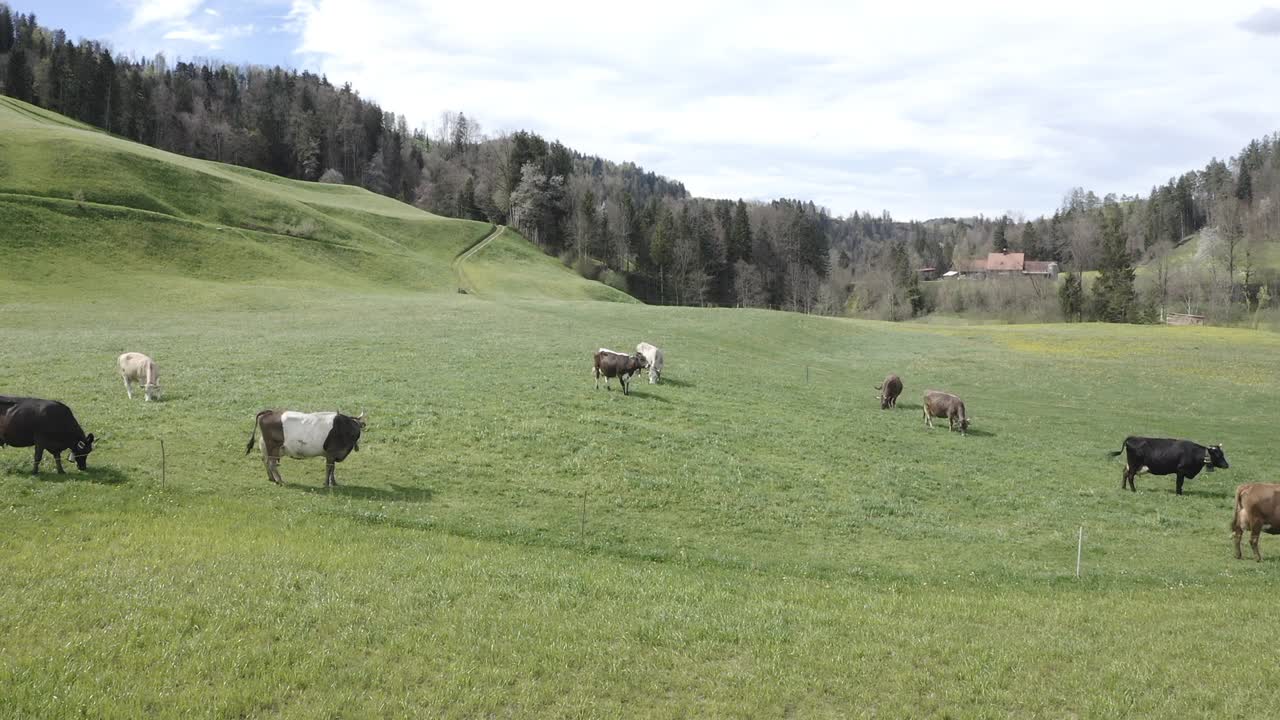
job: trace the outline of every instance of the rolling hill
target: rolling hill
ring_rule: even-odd
[[[453,269],[459,254],[490,234],[489,225],[444,220],[355,189],[297,183],[139,148],[17,104],[0,108],[0,393],[61,398],[100,440],[86,473],[30,475],[30,449],[0,447],[0,717],[800,716],[1245,716],[1275,684],[1257,639],[1280,582],[1280,545],[1264,537],[1262,564],[1231,559],[1227,527],[1236,483],[1277,480],[1270,452],[1280,336],[1232,329],[1094,325],[932,326],[845,320],[765,311],[644,306],[571,274],[507,230]],[[284,488],[268,483],[260,456],[243,451],[257,411],[264,408],[367,410],[370,423],[359,452],[337,467],[338,488],[323,490],[323,462],[284,461]],[[1107,457],[1129,433],[1223,442],[1232,469],[1199,475],[1178,498],[1171,478],[1140,476],[1136,494],[1119,490],[1121,464]],[[600,345],[626,349],[643,339],[666,350],[664,383],[622,393],[592,388],[589,354]],[[122,350],[149,352],[160,364],[164,402],[127,401],[113,362]],[[956,391],[976,418],[969,436],[923,428],[918,398],[927,387]],[[872,387],[893,370],[907,383],[898,411],[880,411]],[[1080,528],[1084,571],[1074,577]]]
[[[120,293],[173,291],[192,280],[292,288],[309,287],[453,292],[458,284],[450,261],[493,230],[489,224],[438,217],[360,188],[289,180],[244,168],[188,158],[123,140],[11,98],[0,97],[0,224],[10,279],[24,286],[54,285],[75,290],[112,285]],[[507,229],[502,245],[522,254],[521,275],[553,297],[631,300],[620,292],[576,276]],[[479,283],[473,291],[505,290]]]

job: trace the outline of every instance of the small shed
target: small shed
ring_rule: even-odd
[[[1206,316],[1180,313],[1166,313],[1166,324],[1179,326],[1194,325],[1204,325]]]

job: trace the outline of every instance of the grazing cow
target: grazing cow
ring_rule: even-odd
[[[897,399],[903,389],[903,385],[901,379],[895,374],[890,373],[882,383],[874,388],[882,392],[877,398],[880,400],[882,409],[887,409],[891,407],[896,408]]]
[[[335,463],[343,461],[353,451],[359,451],[359,440],[366,423],[363,412],[355,418],[336,412],[307,413],[291,411],[263,410],[256,415],[255,424],[246,449],[246,455],[253,449],[256,436],[260,431],[262,438],[262,447],[269,480],[279,485],[284,484],[277,466],[281,457],[305,458],[323,456],[327,460],[325,487],[336,486]]]
[[[958,397],[952,394],[940,391],[930,390],[925,392],[923,400],[923,412],[925,423],[930,428],[934,427],[933,418],[948,418],[950,430],[955,431],[958,427],[962,435],[967,435],[967,430],[971,419],[966,414],[964,402]]]
[[[87,470],[87,457],[93,448],[94,434],[85,434],[69,408],[61,402],[34,398],[0,396],[0,446],[34,447],[34,464],[32,474],[38,474],[40,463],[46,450],[53,454],[58,473],[64,473],[61,457],[62,451],[69,450],[79,470]]]
[[[1205,446],[1186,440],[1129,436],[1125,439],[1121,450],[1109,453],[1113,457],[1126,453],[1126,466],[1122,476],[1122,489],[1128,488],[1135,492],[1134,477],[1145,472],[1155,475],[1176,474],[1176,494],[1182,494],[1184,480],[1196,477],[1202,469],[1229,468],[1220,444],[1211,446]]]
[[[1247,529],[1250,533],[1250,544],[1256,561],[1261,562],[1259,546],[1260,533],[1264,531],[1270,534],[1280,534],[1280,484],[1252,483],[1237,486],[1235,507],[1231,524],[1236,559],[1242,559],[1241,542],[1243,532]]]
[[[625,395],[629,394],[628,381],[630,377],[647,366],[647,362],[642,355],[627,355],[615,352],[605,348],[601,348],[593,355],[593,372],[595,380],[595,386],[598,390],[600,376],[604,377],[606,381],[606,390],[610,389],[609,384],[609,378],[617,377],[622,385]]]
[[[649,384],[656,384],[660,381],[660,377],[663,367],[664,359],[662,350],[651,344],[646,342],[642,342],[637,345],[636,350],[637,354],[644,357],[648,365],[649,373]]]
[[[127,352],[120,355],[117,362],[129,399],[133,399],[132,390],[132,385],[135,381],[143,386],[146,401],[160,400],[161,389],[158,383],[158,367],[153,359],[144,354],[135,352]]]

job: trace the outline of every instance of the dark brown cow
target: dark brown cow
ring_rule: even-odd
[[[327,459],[325,487],[336,486],[335,463],[343,461],[353,451],[359,451],[359,439],[365,426],[364,413],[357,417],[351,417],[335,412],[306,413],[291,411],[263,410],[256,415],[254,428],[246,449],[246,455],[252,450],[258,433],[262,435],[263,452],[269,480],[278,484],[284,484],[277,466],[281,457],[305,458],[322,456]]]
[[[629,394],[628,381],[634,374],[647,367],[647,362],[643,355],[626,355],[602,348],[593,355],[593,372],[595,380],[595,388],[599,388],[599,379],[603,376],[606,381],[606,389],[609,389],[609,379],[615,377],[619,379],[624,391],[624,395]]]
[[[962,434],[966,434],[970,421],[966,414],[964,402],[957,396],[941,391],[930,390],[925,392],[923,400],[923,413],[925,422],[928,427],[933,428],[932,418],[948,418],[950,430],[954,431],[958,428]]]
[[[887,409],[891,407],[896,407],[897,398],[901,393],[903,389],[903,384],[900,378],[895,374],[889,374],[882,383],[874,388],[882,392],[877,398],[880,400],[882,409]]]
[[[70,409],[61,402],[27,397],[0,396],[0,446],[34,447],[34,462],[32,474],[38,474],[43,455],[46,450],[53,454],[58,474],[64,473],[61,456],[62,452],[69,450],[79,470],[87,470],[87,457],[93,448],[94,438],[92,433],[86,435]]]
[[[1246,529],[1250,532],[1250,544],[1256,561],[1261,562],[1259,546],[1260,533],[1264,531],[1270,534],[1280,534],[1280,484],[1252,483],[1237,486],[1235,508],[1231,525],[1236,559],[1242,559],[1241,544],[1242,535]]]

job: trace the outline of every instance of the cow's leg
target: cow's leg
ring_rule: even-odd
[[[594,375],[594,386],[597,390],[599,386],[600,373],[598,369],[595,369],[593,373]]]
[[[268,474],[268,479],[272,482],[278,485],[283,485],[283,481],[278,469],[279,458],[268,455],[264,456]]]
[[[1262,559],[1260,552],[1259,545],[1260,534],[1262,530],[1263,523],[1260,521],[1255,521],[1250,528],[1250,545],[1256,561],[1261,563]]]
[[[1233,525],[1232,530],[1234,550],[1236,559],[1242,559],[1242,554],[1241,543],[1244,529],[1237,518]]]
[[[326,464],[326,487],[336,487],[335,462],[332,458],[328,458]]]
[[[54,457],[57,471],[60,474],[65,474],[60,455],[60,451],[58,452],[53,452],[51,451]]]
[[[1182,495],[1184,479],[1183,475],[1178,474],[1176,478],[1176,495]]]
[[[625,396],[629,394],[628,385],[626,377],[623,375],[619,375],[619,379]]]
[[[38,442],[34,449],[34,462],[32,474],[37,475],[39,471],[39,466],[44,454],[44,449]]]
[[[122,379],[126,388],[126,392],[129,399],[133,399],[132,392],[132,385],[127,375],[122,374]]]

